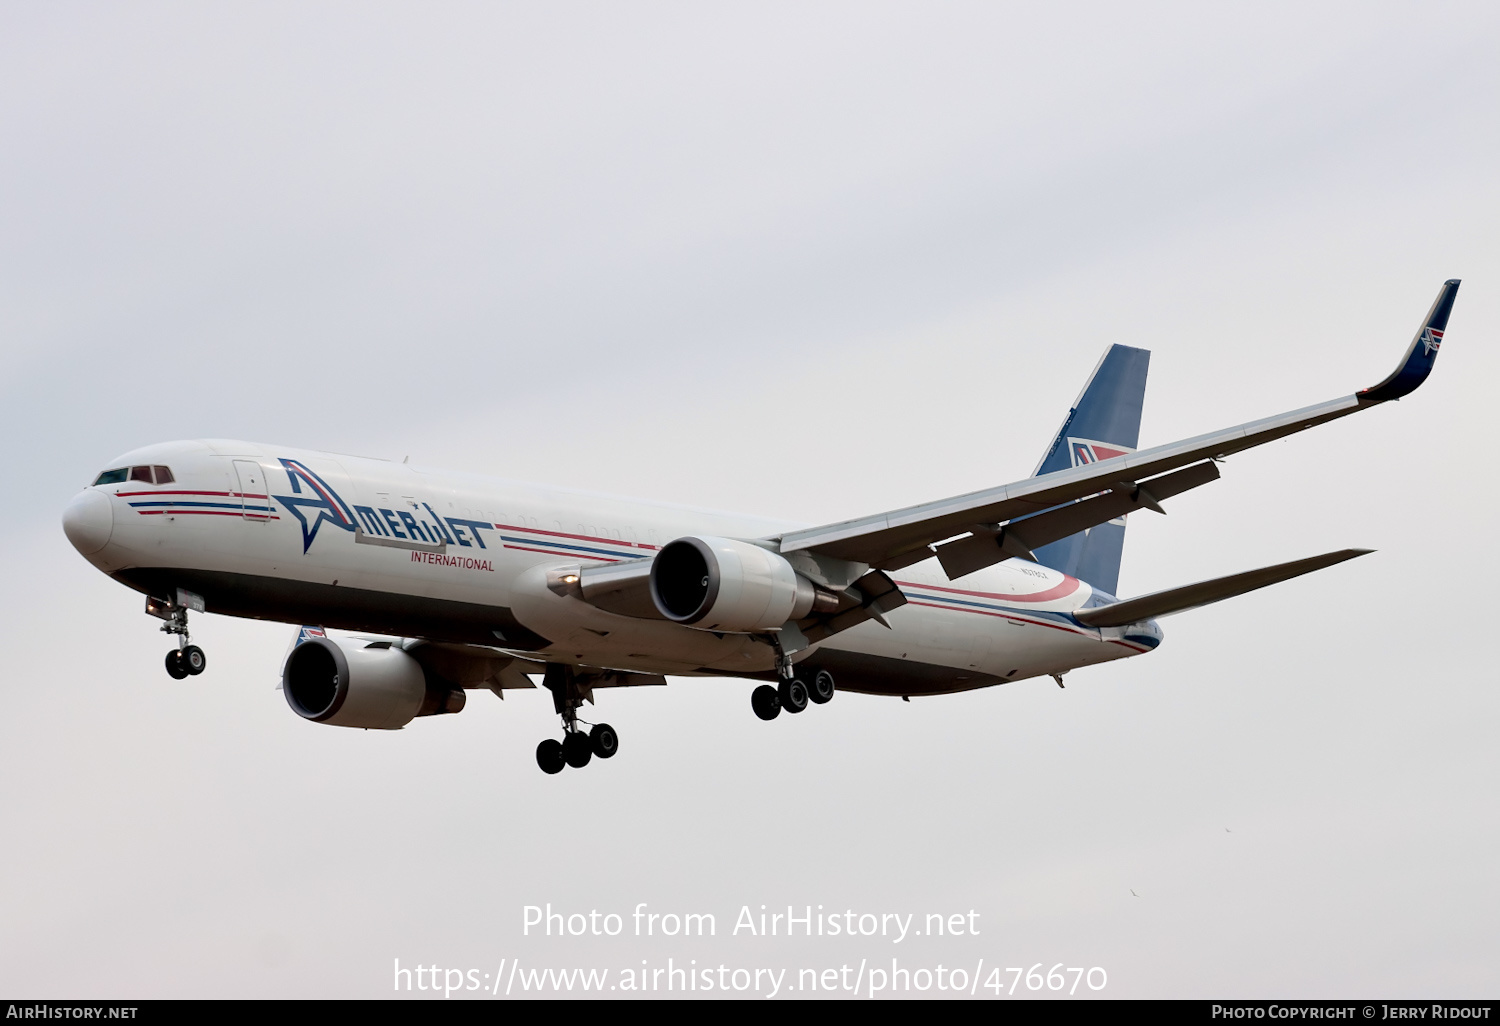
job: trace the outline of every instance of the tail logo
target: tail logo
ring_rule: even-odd
[[[1444,331],[1430,327],[1425,327],[1419,339],[1424,347],[1424,355],[1431,356],[1439,349]]]
[[[1067,439],[1072,467],[1090,464],[1131,453],[1136,450],[1111,443],[1106,443],[1085,439],[1071,437]]]
[[[1115,444],[1070,437],[1068,443],[1072,467],[1077,467],[1128,454],[1136,450]],[[1122,516],[1108,522],[1122,527],[1125,523],[1125,518]]]

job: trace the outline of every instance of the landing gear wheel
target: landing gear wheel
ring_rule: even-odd
[[[181,664],[188,674],[193,675],[201,674],[206,667],[206,656],[202,649],[195,645],[190,645],[180,651],[180,660]]]
[[[763,684],[754,689],[751,696],[752,708],[755,713],[760,719],[768,721],[775,719],[781,711],[781,703],[776,688],[768,684]]]
[[[593,754],[602,759],[608,759],[617,753],[619,744],[618,737],[614,729],[609,724],[595,724],[589,737]]]
[[[783,678],[778,687],[778,696],[781,706],[790,714],[800,713],[808,706],[808,689],[802,681],[796,678]]]
[[[183,653],[179,650],[173,649],[167,653],[165,661],[166,670],[172,678],[180,680],[186,678],[190,673],[182,658]]]
[[[807,689],[809,699],[816,704],[825,704],[831,700],[836,689],[833,675],[825,670],[818,670]]]
[[[577,731],[567,733],[561,745],[563,757],[567,764],[575,768],[581,768],[587,765],[593,755],[593,749],[589,736]]]
[[[536,760],[542,771],[548,774],[557,774],[564,768],[565,762],[563,747],[561,743],[555,739],[546,739],[539,744],[536,750]]]

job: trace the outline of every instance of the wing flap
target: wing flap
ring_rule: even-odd
[[[956,579],[1012,557],[1034,559],[1033,550],[1142,508],[1161,512],[1160,501],[1218,479],[1220,475],[1213,461],[1206,461],[1176,472],[1146,480],[1140,485],[1122,481],[1104,493],[1003,525],[980,525],[966,538],[938,546],[936,552],[947,576]]]

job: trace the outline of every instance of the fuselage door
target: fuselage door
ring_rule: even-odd
[[[270,503],[264,470],[258,463],[247,460],[234,460],[234,465],[244,518],[249,521],[264,522],[269,520]]]

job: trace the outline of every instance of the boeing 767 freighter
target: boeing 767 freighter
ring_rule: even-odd
[[[754,679],[752,710],[765,721],[829,702],[839,690],[908,697],[945,694],[1042,676],[1148,652],[1163,640],[1156,618],[1242,594],[1362,555],[1368,550],[1347,549],[1125,600],[1115,597],[1127,515],[1219,478],[1218,462],[1235,453],[1401,397],[1418,388],[1433,366],[1460,283],[1446,281],[1397,369],[1382,382],[1346,397],[1166,445],[1137,450],[1149,353],[1115,344],[1105,353],[1031,478],[975,493],[815,527],[430,470],[390,462],[223,439],[167,442],[120,455],[68,504],[62,522],[70,542],[96,567],[146,596],[145,607],[177,641],[165,667],[177,679],[204,672],[207,657],[189,639],[190,610],[302,624],[281,672],[285,700],[305,720],[345,727],[399,729],[417,717],[460,712],[468,689],[547,688],[562,722],[562,738],[541,741],[536,760],[550,774],[616,754],[620,740],[610,725],[579,720],[598,688],[665,684],[665,674]]]

